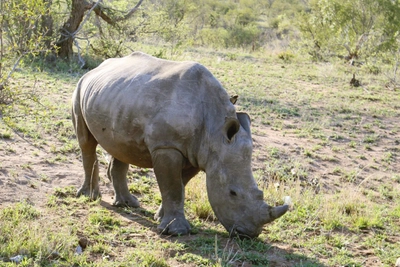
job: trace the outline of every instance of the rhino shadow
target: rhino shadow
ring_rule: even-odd
[[[302,266],[325,267],[327,266],[315,259],[308,257],[297,252],[290,248],[281,248],[265,241],[259,238],[242,240],[236,237],[229,237],[229,234],[223,229],[219,230],[213,229],[209,229],[192,225],[192,232],[190,235],[180,236],[161,235],[157,230],[158,223],[153,218],[155,213],[142,208],[125,208],[116,207],[106,201],[101,200],[100,205],[109,210],[118,214],[127,220],[139,224],[145,228],[158,235],[160,239],[173,243],[177,242],[184,245],[185,249],[184,254],[191,253],[211,263],[217,262],[215,254],[215,239],[217,238],[217,244],[218,257],[228,261],[227,257],[232,257],[229,262],[234,263],[230,266],[271,266],[275,267],[292,266]],[[179,251],[173,251],[169,254],[173,257],[178,256]]]
[[[158,223],[153,219],[155,213],[147,210],[141,207],[137,208],[132,208],[128,207],[126,208],[118,207],[114,206],[107,201],[101,200],[100,205],[110,211],[117,213],[128,221],[132,221],[137,223],[141,225],[155,233],[157,233],[157,229]]]

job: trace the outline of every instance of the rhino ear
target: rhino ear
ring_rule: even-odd
[[[236,103],[239,96],[237,95],[231,95],[230,97],[230,101],[233,105],[234,104]]]
[[[236,133],[239,131],[240,127],[240,123],[238,119],[231,117],[226,117],[224,127],[224,132],[228,141],[230,142]]]
[[[251,122],[250,116],[247,113],[243,112],[237,112],[237,117],[239,121],[241,126],[245,129],[247,133],[251,136],[251,132],[250,128]]]

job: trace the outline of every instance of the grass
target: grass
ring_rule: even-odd
[[[266,225],[259,238],[252,240],[231,239],[215,218],[207,199],[204,173],[200,174],[187,185],[185,211],[193,230],[192,235],[184,237],[165,237],[157,234],[153,216],[161,201],[152,170],[132,168],[128,175],[130,191],[139,197],[142,204],[140,209],[114,208],[99,200],[91,203],[87,198],[75,198],[76,187],[55,188],[42,204],[25,201],[4,205],[0,209],[0,266],[14,266],[8,259],[19,255],[24,256],[20,266],[244,266],[365,266],[371,259],[377,259],[376,266],[393,266],[400,252],[400,181],[398,164],[400,132],[396,122],[400,114],[400,97],[398,91],[385,90],[385,76],[365,68],[357,69],[359,77],[367,89],[350,87],[348,83],[354,69],[339,62],[327,63],[311,63],[287,51],[275,56],[262,52],[249,54],[242,51],[213,51],[192,49],[175,55],[174,59],[180,60],[187,59],[199,61],[210,69],[230,93],[239,95],[237,110],[248,112],[251,116],[254,142],[253,174],[267,201],[271,205],[282,204],[285,196],[292,198],[291,211],[273,223]],[[26,147],[34,147],[31,158],[40,158],[45,155],[44,163],[54,169],[64,165],[75,166],[79,153],[70,117],[70,97],[77,81],[83,72],[37,71],[25,69],[15,74],[12,87],[16,100],[10,105],[1,107],[2,120],[0,124],[0,156],[12,157],[21,152],[14,141],[21,137]],[[16,184],[26,172],[34,176],[30,186],[39,187],[41,183],[51,184],[55,173],[42,170],[32,161],[8,165],[7,160],[0,165],[8,180]],[[138,43],[135,50],[154,51],[158,49]],[[75,253],[82,239],[89,243],[80,254]],[[101,188],[109,183],[103,174]],[[106,164],[100,155],[100,165],[103,170]]]
[[[207,221],[215,221],[217,220],[208,201],[207,194],[205,189],[206,187],[205,179],[205,174],[201,174],[189,183],[186,188],[186,205],[189,213],[194,214],[196,218]]]

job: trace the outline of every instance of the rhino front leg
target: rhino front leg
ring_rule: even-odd
[[[184,186],[182,180],[182,171],[184,159],[181,153],[174,149],[159,149],[152,153],[153,161],[153,166],[161,194],[162,198],[163,215],[160,224],[157,228],[162,234],[177,235],[184,235],[190,233],[190,226],[184,215]]]
[[[129,166],[129,164],[120,161],[116,158],[112,157],[110,161],[107,173],[111,181],[112,181],[115,193],[114,201],[113,206],[120,206],[139,207],[140,204],[137,198],[130,193],[128,188],[127,183],[126,177]]]
[[[200,169],[196,168],[191,166],[192,167],[187,168],[182,170],[182,180],[184,187],[186,186],[191,179],[199,173]],[[161,204],[154,217],[155,220],[160,221],[161,221],[164,215],[163,205]]]

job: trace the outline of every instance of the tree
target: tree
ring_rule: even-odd
[[[139,0],[137,4],[126,12],[116,11],[103,5],[102,1],[96,2],[89,2],[85,0],[68,0],[67,2],[48,0],[0,0],[0,90],[2,90],[11,76],[13,72],[24,58],[29,55],[35,56],[50,53],[56,53],[60,58],[70,60],[73,54],[73,43],[77,44],[76,38],[83,25],[89,18],[92,11],[105,22],[114,27],[118,27],[118,23],[129,19],[137,11],[143,0]],[[55,20],[58,24],[62,13],[59,8],[68,8],[69,16],[63,24],[60,30],[55,30]]]
[[[51,24],[51,21],[45,21],[49,19],[49,1],[45,0],[1,0],[0,3],[0,90],[2,89],[24,56],[29,55],[34,55],[48,52],[51,45],[51,31],[45,24]]]
[[[395,38],[398,38],[400,23],[400,9],[398,1],[388,0],[313,0],[309,2],[309,11],[302,13],[299,26],[304,38],[308,41],[309,52],[317,58],[332,54],[342,56],[352,62],[356,59],[361,58],[366,59],[379,53],[385,52],[398,45]]]
[[[72,0],[71,8],[69,17],[60,30],[60,35],[56,45],[59,57],[69,60],[73,54],[73,44],[76,36],[80,31],[84,16],[87,11],[89,16],[92,11],[96,12],[94,13],[101,18],[109,24],[114,26],[118,22],[129,18],[137,11],[143,0],[139,0],[135,7],[128,11],[125,15],[116,17],[109,16],[107,13],[108,9],[104,7],[101,0],[97,2],[92,2],[90,3],[85,0]]]

